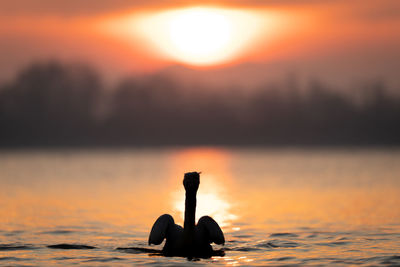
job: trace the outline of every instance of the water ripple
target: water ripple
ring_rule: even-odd
[[[125,259],[117,257],[93,257],[91,258],[83,261],[86,262],[108,262],[117,261],[121,261],[125,260]]]
[[[32,246],[26,245],[21,245],[5,244],[0,244],[0,251],[4,251],[19,250],[28,250],[35,249],[37,248]]]
[[[149,253],[157,255],[162,255],[162,251],[161,250],[151,249],[139,247],[119,247],[115,249],[126,253],[136,254],[145,253]]]
[[[45,231],[38,233],[41,234],[50,234],[59,235],[70,234],[75,232],[77,231],[67,230],[56,230],[52,231]]]
[[[269,236],[272,237],[288,237],[297,238],[298,236],[297,234],[291,233],[273,233]]]
[[[290,248],[294,248],[300,246],[300,243],[290,241],[280,240],[271,240],[273,241],[269,241],[268,244],[271,247],[277,247]]]
[[[6,232],[2,235],[7,236],[15,236],[23,233],[25,232],[20,230],[17,230],[13,231]]]
[[[33,260],[29,258],[25,258],[9,257],[0,257],[0,261],[28,261]]]
[[[395,255],[393,256],[383,257],[382,261],[381,259],[381,264],[390,265],[394,265],[399,266],[400,264],[400,255]]]
[[[88,245],[76,244],[58,244],[54,245],[49,245],[46,247],[53,249],[95,249],[96,247]]]
[[[322,243],[318,243],[315,245],[326,246],[341,246],[350,244],[353,242],[343,241],[334,241],[332,242]]]
[[[240,251],[244,252],[255,251],[260,250],[259,248],[253,247],[235,247],[231,248],[227,248],[224,250],[235,251]]]

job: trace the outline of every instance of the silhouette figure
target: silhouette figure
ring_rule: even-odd
[[[157,245],[161,244],[165,237],[166,241],[163,250],[163,254],[167,256],[201,257],[205,258],[217,255],[210,244],[213,242],[217,244],[225,244],[225,239],[223,233],[219,226],[211,217],[207,216],[201,217],[195,226],[196,196],[200,181],[200,173],[196,172],[192,172],[188,173],[185,173],[183,183],[186,193],[184,223],[184,228],[174,223],[174,220],[172,216],[168,214],[164,214],[157,219],[152,228],[149,238],[149,245],[153,244]]]

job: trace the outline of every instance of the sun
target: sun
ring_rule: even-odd
[[[232,24],[226,16],[212,9],[197,8],[195,9],[187,10],[177,15],[169,24],[169,34],[172,42],[181,55],[192,62],[203,63],[209,62],[212,59],[218,59],[218,55],[223,53],[224,48],[226,48],[232,40]]]
[[[239,54],[246,45],[250,43],[255,34],[256,30],[260,28],[259,21],[257,15],[248,11],[213,7],[192,7],[165,11],[144,15],[134,21],[135,30],[148,42],[165,56],[173,60],[194,65],[209,65],[221,63],[228,61]]]

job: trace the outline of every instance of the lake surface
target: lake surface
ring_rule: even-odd
[[[188,259],[176,257],[164,257],[131,249],[119,250],[118,247],[137,247],[161,249],[162,246],[147,246],[147,238],[152,225],[159,215],[170,213],[180,225],[183,221],[184,197],[182,182],[184,171],[202,171],[198,196],[197,219],[206,214],[211,216],[222,226],[226,240],[225,246],[213,246],[217,249],[225,248],[225,256],[191,261],[195,265],[375,265],[400,265],[400,149],[265,149],[186,148],[182,149],[95,150],[56,150],[0,151],[0,265],[39,266],[70,265],[97,266],[122,265],[188,265]],[[47,247],[58,244],[68,244],[61,249]]]

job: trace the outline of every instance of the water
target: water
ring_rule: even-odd
[[[138,247],[159,249],[163,246],[147,246],[147,237],[153,223],[160,214],[170,213],[178,223],[182,223],[184,194],[182,183],[183,173],[189,171],[202,171],[198,200],[197,218],[206,214],[213,216],[222,227],[226,238],[225,246],[213,246],[217,249],[225,248],[225,256],[191,261],[195,265],[369,265],[400,265],[400,149],[248,149],[192,148],[191,149],[135,150],[64,150],[0,151],[0,265],[39,266],[70,265],[98,266],[105,265],[188,265],[188,259],[176,257],[169,258],[132,249],[122,250],[118,247]],[[66,244],[57,249],[47,246]]]

